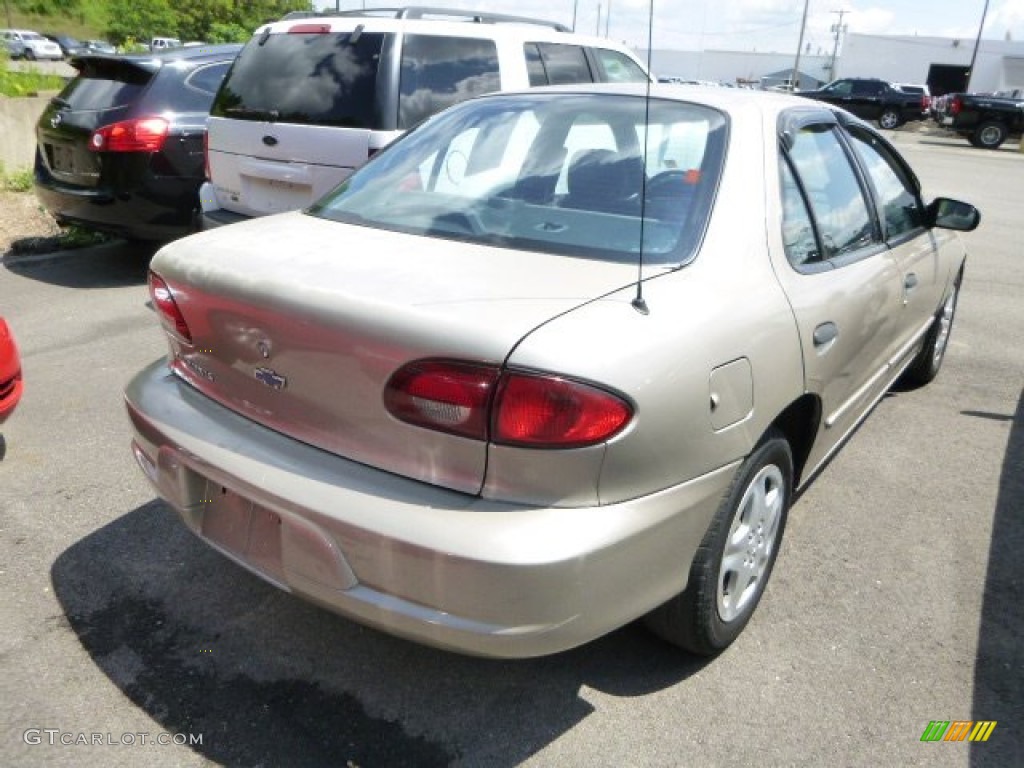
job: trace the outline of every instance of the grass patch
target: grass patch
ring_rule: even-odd
[[[8,68],[5,58],[0,58],[0,95],[10,97],[20,97],[36,95],[43,91],[60,91],[65,85],[65,79],[59,75],[43,73],[31,67],[28,71],[13,71]]]
[[[59,246],[63,249],[67,249],[87,247],[100,244],[108,241],[112,238],[107,234],[73,225],[69,225],[62,228],[58,238]]]
[[[0,166],[0,190],[11,192],[27,192],[32,189],[33,181],[33,171],[30,169],[24,169],[8,173]]]

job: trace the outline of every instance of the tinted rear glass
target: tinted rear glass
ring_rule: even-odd
[[[279,34],[253,38],[240,53],[216,98],[211,114],[235,119],[272,120],[296,123],[373,129],[380,124],[376,93],[377,72],[384,35],[367,33],[352,35],[345,33],[323,34]]]
[[[500,86],[499,68],[496,46],[491,40],[409,34],[405,36],[402,50],[401,79],[399,109],[399,128],[408,128],[425,118],[467,98],[499,90]]]
[[[85,111],[98,111],[126,106],[136,100],[152,79],[152,73],[133,66],[126,66],[116,61],[85,62],[78,75],[64,90],[59,96],[74,110]]]

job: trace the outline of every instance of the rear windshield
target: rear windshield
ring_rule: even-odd
[[[82,63],[79,76],[72,80],[59,96],[72,110],[83,111],[101,111],[125,106],[136,100],[152,79],[153,73],[131,66],[127,66],[117,61],[107,61],[91,60]]]
[[[533,94],[491,97],[453,107],[409,132],[309,210],[313,215],[342,222],[433,237],[603,260],[634,262],[642,252],[645,263],[678,264],[689,260],[703,236],[723,164],[727,122],[721,113],[700,105],[607,94]]]
[[[264,120],[370,129],[378,126],[380,121],[376,95],[377,72],[384,35],[376,33],[330,33],[326,34],[274,34],[254,37],[239,54],[215,100],[211,115],[239,119]]]

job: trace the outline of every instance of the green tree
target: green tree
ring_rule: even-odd
[[[268,21],[278,19],[290,10],[310,10],[313,4],[308,0],[174,0],[174,8],[179,20],[178,32],[182,39],[211,41],[247,39],[257,27]]]
[[[167,0],[109,0],[109,14],[106,32],[112,42],[119,44],[130,38],[146,41],[155,36],[170,36],[178,33],[178,17]]]

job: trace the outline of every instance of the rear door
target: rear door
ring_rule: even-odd
[[[793,309],[801,338],[807,391],[817,394],[822,400],[822,426],[808,465],[814,467],[859,420],[864,411],[889,386],[890,359],[897,343],[902,295],[900,265],[882,240],[870,196],[856,170],[834,115],[816,112],[782,127],[780,163],[783,244],[788,264],[776,270]]]
[[[49,102],[37,125],[38,147],[42,163],[57,180],[70,186],[94,188],[100,183],[101,154],[89,150],[89,140],[93,131],[102,126],[132,117],[133,106],[147,89],[159,68],[159,63],[95,56],[74,58],[73,64],[80,74],[56,97]]]

